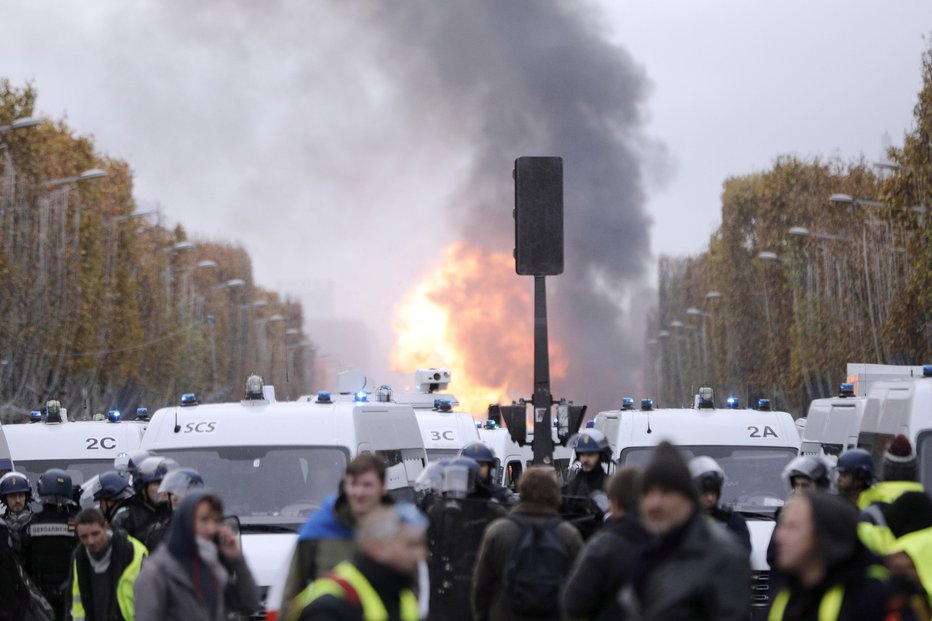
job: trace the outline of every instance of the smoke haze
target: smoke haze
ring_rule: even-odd
[[[56,118],[66,112],[77,132],[93,132],[102,151],[128,160],[137,173],[137,196],[159,202],[170,219],[183,223],[192,235],[241,240],[252,256],[258,282],[298,295],[310,317],[329,302],[317,298],[312,282],[334,281],[336,315],[363,318],[378,341],[369,360],[356,359],[352,351],[337,352],[341,366],[359,365],[378,377],[385,373],[392,340],[390,313],[386,313],[454,240],[464,239],[489,251],[511,251],[513,242],[511,166],[517,155],[563,155],[565,162],[566,274],[550,280],[551,329],[570,359],[567,377],[553,392],[598,407],[615,405],[622,389],[637,389],[645,272],[649,261],[649,220],[645,211],[645,173],[666,161],[663,149],[642,133],[649,80],[624,49],[607,43],[596,11],[584,3],[485,0],[447,3],[259,2],[137,2],[97,2],[91,7],[28,1],[4,6],[11,36],[0,42],[0,54],[13,82],[32,80],[39,92],[38,109]],[[514,277],[514,287],[531,287],[531,280]]]

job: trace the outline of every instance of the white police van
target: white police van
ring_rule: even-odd
[[[800,440],[793,418],[788,412],[769,411],[769,402],[761,399],[760,410],[714,408],[714,397],[710,389],[700,389],[703,397],[696,397],[696,407],[689,409],[654,409],[651,399],[642,400],[640,409],[626,409],[601,412],[594,418],[594,427],[606,434],[619,467],[631,466],[643,469],[647,465],[654,447],[662,441],[669,441],[680,449],[686,458],[703,455],[714,458],[726,473],[726,481],[722,493],[722,505],[731,507],[746,518],[752,541],[751,567],[753,572],[752,603],[757,614],[769,604],[769,567],[766,560],[766,552],[775,525],[774,514],[783,504],[787,491],[781,477],[784,466],[798,454]]]
[[[932,445],[932,382],[932,365],[926,365],[906,378],[872,381],[867,392],[868,401],[858,431],[857,446],[871,452],[876,464],[880,464],[885,449],[897,434],[905,435],[923,456],[923,473],[930,468],[927,455]]]
[[[804,427],[801,431],[800,453],[804,455],[820,455],[837,457],[848,449],[857,447],[861,421],[870,400],[868,396],[855,396],[853,384],[845,383],[840,386],[839,396],[829,398],[816,399],[811,402],[809,408]]]
[[[247,381],[246,398],[241,402],[199,405],[194,394],[184,395],[180,406],[160,409],[154,414],[142,442],[142,448],[177,460],[182,466],[195,468],[202,476],[207,487],[220,493],[227,514],[239,517],[245,558],[265,598],[270,585],[283,583],[298,529],[326,498],[337,491],[348,461],[366,451],[383,457],[388,465],[386,480],[390,492],[397,497],[414,500],[413,483],[426,465],[426,455],[414,411],[410,406],[369,400],[370,394],[361,391],[354,395],[334,395],[324,392],[292,402],[276,402],[273,386],[263,386],[261,378],[254,376]]]
[[[480,439],[474,418],[468,413],[455,411],[458,401],[454,395],[440,391],[446,391],[452,379],[449,369],[441,368],[417,369],[415,377],[416,392],[397,392],[388,395],[388,399],[396,403],[407,404],[414,408],[420,428],[428,459],[432,462],[442,459],[456,457],[463,447]],[[384,392],[391,389],[384,385],[379,390]]]
[[[114,459],[122,453],[136,450],[140,447],[145,428],[148,423],[145,408],[137,410],[137,420],[124,420],[119,411],[111,410],[105,420],[69,421],[66,409],[53,401],[45,410],[32,412],[30,423],[10,424],[3,427],[11,456],[15,464],[16,470],[26,475],[34,486],[42,473],[51,468],[61,468],[70,474],[74,485],[79,485],[103,471],[113,469]]]

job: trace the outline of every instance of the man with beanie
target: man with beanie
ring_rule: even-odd
[[[630,617],[646,620],[675,619],[737,621],[746,621],[750,613],[750,567],[748,554],[725,528],[704,518],[700,508],[698,494],[687,465],[677,449],[667,442],[662,442],[655,450],[643,475],[640,509],[643,524],[652,537],[641,550],[634,565],[632,583],[624,587],[619,595],[619,603]]]
[[[72,569],[69,579],[71,586],[65,608],[70,610],[70,618],[76,621],[115,621],[130,620],[134,618],[134,584],[147,553],[145,546],[121,530],[111,531],[103,514],[96,508],[87,508],[78,513],[76,520],[76,529],[80,544],[72,554]]]
[[[187,494],[177,508],[166,540],[144,565],[135,584],[135,621],[225,621],[228,610],[249,615],[261,608],[257,587],[243,557],[238,539],[229,528],[221,522],[223,507],[219,496],[199,488]]]
[[[777,552],[777,573],[783,585],[773,598],[769,615],[770,621],[833,619],[844,621],[896,621],[913,618],[906,594],[878,558],[869,552],[859,540],[857,532],[858,512],[846,499],[818,492],[795,493],[783,508],[775,533]]]
[[[427,556],[426,535],[428,520],[413,504],[399,503],[392,506],[379,505],[360,520],[356,533],[358,550],[351,560],[342,562],[313,582],[295,597],[295,608],[286,616],[286,621],[361,621],[375,619],[390,621],[419,621],[420,615],[417,598],[414,592],[419,566]]]
[[[637,510],[641,489],[641,472],[634,468],[626,467],[617,470],[608,482],[606,490],[610,505],[610,516],[602,529],[589,540],[575,561],[563,590],[562,602],[566,617],[575,620],[613,621],[624,619],[624,612],[615,600],[619,589],[631,580],[631,573],[641,545],[646,541],[647,535],[638,517]]]
[[[907,492],[923,492],[924,488],[917,480],[917,456],[908,439],[902,435],[897,435],[885,452],[882,463],[882,481],[862,492],[858,498],[858,506],[862,511],[858,532],[863,542],[874,552],[881,555],[886,554],[895,539],[888,526],[883,510]]]

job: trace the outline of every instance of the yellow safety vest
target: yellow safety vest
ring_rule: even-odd
[[[915,566],[921,582],[929,598],[930,606],[932,606],[932,527],[906,534],[895,541],[889,552],[905,552],[912,560]]]
[[[148,551],[144,545],[133,537],[126,535],[133,548],[133,558],[121,574],[117,583],[116,598],[121,614],[126,621],[134,621],[134,583],[140,571],[143,559],[148,555]],[[75,559],[72,574],[72,601],[71,618],[75,621],[84,621],[86,614],[82,601],[77,573],[77,560]]]
[[[837,621],[839,616],[845,595],[844,588],[840,585],[836,585],[827,591],[820,602],[818,614],[819,621]],[[790,598],[790,592],[786,589],[782,589],[774,598],[768,617],[768,621],[782,621]],[[869,565],[868,570],[868,576],[883,581],[887,581],[891,575],[885,567],[878,565]]]
[[[863,491],[858,497],[857,504],[860,510],[864,510],[872,504],[879,502],[888,504],[892,503],[904,493],[916,491],[923,492],[924,488],[922,484],[918,482],[908,481],[883,481]]]
[[[365,621],[388,621],[388,613],[382,601],[374,588],[358,569],[347,560],[336,566],[330,573],[314,581],[294,598],[285,621],[297,621],[305,608],[319,598],[329,595],[344,599],[347,593],[343,586],[330,576],[349,584],[358,595]],[[417,598],[411,590],[403,590],[400,596],[400,616],[403,621],[419,621],[420,615]]]

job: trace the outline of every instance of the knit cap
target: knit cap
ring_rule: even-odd
[[[642,494],[646,494],[650,490],[656,488],[661,490],[678,492],[685,496],[694,504],[698,504],[698,494],[687,465],[680,453],[670,442],[661,442],[654,451],[650,461],[645,469],[642,481]]]
[[[904,435],[900,434],[895,437],[883,455],[882,466],[883,481],[915,481],[917,477],[917,457],[910,442]]]

